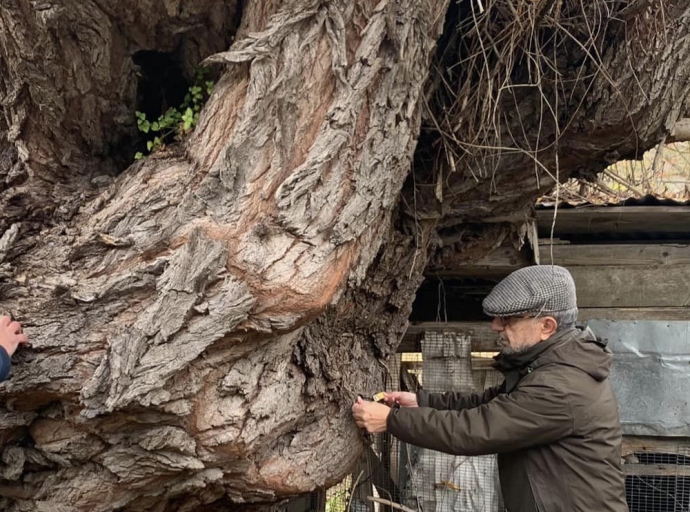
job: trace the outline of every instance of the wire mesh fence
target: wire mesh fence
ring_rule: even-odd
[[[405,444],[387,434],[370,437],[370,444],[350,476],[327,492],[325,507],[326,512],[456,512],[502,512],[506,510],[502,501],[495,456],[457,457]],[[487,351],[493,345],[495,333],[478,330],[467,333],[449,332],[426,332],[420,337],[418,352],[398,354],[390,365],[389,390],[415,391],[421,386],[430,391],[471,391],[482,390],[499,384],[503,377],[490,366],[496,351]],[[624,443],[622,466],[626,476],[627,501],[631,512],[690,512],[690,443],[670,440],[656,443],[652,437],[643,444],[636,442]]]
[[[503,509],[498,482],[498,471],[495,456],[468,457],[464,456],[454,456],[412,446],[404,446],[399,449],[403,457],[399,464],[400,493],[403,504],[414,510],[428,510],[438,512],[448,512],[457,510],[480,511],[499,511]],[[425,389],[432,392],[455,391],[466,392],[480,390],[497,385],[500,380],[493,369],[485,363],[491,360],[492,353],[473,353],[472,342],[476,335],[448,332],[426,332],[420,341],[421,352],[417,356],[421,361],[416,361],[417,379]],[[401,372],[407,369],[401,364]]]
[[[690,512],[690,445],[678,445],[675,453],[665,453],[635,452],[625,457],[623,467],[626,474],[626,497],[631,512]],[[665,448],[668,452],[673,449]]]
[[[352,493],[353,484],[351,475],[348,475],[343,481],[327,490],[325,504],[325,512],[346,512],[351,509],[351,502],[350,497]]]

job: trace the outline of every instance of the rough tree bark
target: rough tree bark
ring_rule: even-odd
[[[425,257],[413,258],[419,239],[392,229],[392,214],[410,166],[420,122],[420,96],[444,17],[446,2],[252,1],[243,6],[239,39],[227,52],[217,53],[230,34],[235,11],[221,2],[149,2],[41,4],[19,0],[0,6],[4,119],[3,262],[3,308],[22,320],[34,346],[20,355],[11,380],[3,385],[1,509],[10,510],[188,510],[245,501],[273,501],[342,479],[356,458],[362,441],[347,407],[357,393],[379,388],[383,369],[379,360],[401,336]],[[90,197],[116,165],[106,152],[107,143],[127,135],[135,104],[131,55],[140,50],[168,51],[180,45],[227,67],[186,147],[148,157]],[[200,34],[198,28],[220,12],[215,32]]]
[[[250,0],[242,6],[219,0],[33,2],[13,0],[0,4],[0,307],[23,321],[34,345],[20,353],[11,379],[2,385],[0,509],[7,510],[235,510],[237,502],[269,503],[337,481],[347,473],[361,450],[362,438],[350,418],[349,405],[357,393],[380,390],[385,380],[384,363],[403,333],[425,265],[444,237],[478,258],[523,220],[511,216],[551,184],[542,172],[537,186],[533,160],[508,157],[478,180],[460,169],[442,179],[443,200],[433,174],[421,165],[408,180],[424,107],[423,92],[448,6],[447,0],[364,1]],[[687,112],[687,46],[674,44],[688,35],[689,1],[663,2],[667,31],[648,29],[660,15],[659,4],[639,1],[641,13],[604,30],[606,78],[564,60],[563,67],[595,77],[585,89],[574,89],[570,101],[582,107],[566,130],[531,120],[542,91],[521,92],[519,110],[504,118],[506,138],[521,118],[527,140],[561,134],[557,151],[542,155],[545,162],[559,154],[561,177],[586,167],[651,146]],[[133,56],[142,50],[173,54],[187,75],[202,57],[220,66],[222,75],[192,137],[181,147],[155,154],[121,172],[125,155],[131,155],[137,90]],[[497,215],[505,222],[471,228],[476,242],[462,235],[469,225]],[[624,36],[639,23],[638,39]],[[554,9],[564,2],[542,2]]]

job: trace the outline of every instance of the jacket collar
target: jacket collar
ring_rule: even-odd
[[[501,353],[495,356],[493,367],[505,375],[506,392],[511,392],[522,378],[540,365],[538,359],[573,338],[580,333],[579,329],[573,327],[561,331],[557,333],[550,338],[534,345],[524,352],[513,354],[505,354]]]

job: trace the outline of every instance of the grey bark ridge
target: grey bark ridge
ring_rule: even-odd
[[[447,3],[409,0],[404,3],[292,2],[253,1],[244,5],[239,35],[228,51],[210,59],[227,65],[186,147],[147,157],[110,181],[86,172],[97,153],[77,131],[61,138],[61,94],[46,77],[65,63],[57,58],[33,62],[30,75],[40,75],[54,122],[48,135],[42,122],[25,130],[15,122],[6,161],[27,170],[25,202],[0,214],[3,258],[0,275],[12,285],[2,288],[2,307],[16,312],[33,342],[33,349],[18,353],[12,378],[0,387],[3,399],[0,508],[11,510],[205,510],[214,503],[274,502],[339,480],[356,460],[361,440],[348,408],[360,386],[382,388],[382,358],[392,351],[403,331],[424,263],[424,233],[412,236],[392,228],[392,215],[412,161],[420,119],[419,100]],[[0,8],[1,17],[30,28],[34,16],[56,19],[55,34],[93,7],[99,20],[114,20],[129,1],[110,7],[66,4],[41,11]],[[149,2],[130,7],[166,34],[172,19],[183,18],[178,28],[185,34],[204,24],[215,4],[212,0],[196,6],[170,1],[159,14]],[[124,67],[134,47],[169,51],[169,47],[138,33],[135,21],[130,35],[113,28],[117,42],[93,47],[117,52]],[[62,172],[60,186],[50,190],[58,198],[67,197],[63,214],[51,217],[50,209],[7,230],[48,193],[43,177],[52,178]],[[116,102],[129,120],[133,106],[130,87],[119,97],[97,103],[106,118]],[[45,143],[45,162],[59,162],[57,155],[71,154],[58,171],[21,146]],[[198,55],[210,55],[221,50],[197,35]],[[33,114],[35,97],[29,94],[14,105]],[[47,52],[60,50],[59,37],[44,39]],[[16,186],[0,190],[8,206],[18,191]],[[108,95],[91,82],[79,82],[81,89]],[[212,38],[232,24],[225,18],[215,26]],[[116,137],[133,127],[117,126],[108,134]],[[18,57],[0,61],[18,71]],[[77,99],[86,93],[64,86]],[[89,133],[98,143],[102,132]],[[84,81],[97,76],[85,71]]]

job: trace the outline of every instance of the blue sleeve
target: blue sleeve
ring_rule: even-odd
[[[4,381],[8,376],[10,371],[11,363],[11,359],[4,347],[0,346],[0,382]]]

